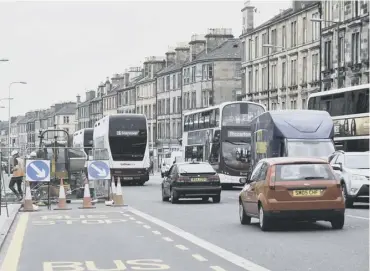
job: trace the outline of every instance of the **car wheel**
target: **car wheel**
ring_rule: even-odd
[[[178,201],[178,197],[176,193],[176,192],[171,189],[171,202],[172,204],[176,204]]]
[[[267,219],[269,218],[265,216],[265,213],[263,208],[262,205],[260,205],[259,210],[259,224],[262,231],[267,231],[269,230],[271,226],[270,219]]]
[[[216,195],[218,196],[213,196],[212,199],[213,203],[220,203],[221,197],[221,195]]]
[[[208,202],[209,198],[210,197],[202,197],[202,201],[204,202]]]
[[[164,178],[164,174],[162,173],[161,172],[161,177]]]
[[[345,219],[344,215],[341,216],[332,220],[331,222],[332,228],[337,230],[342,229],[343,229]]]
[[[141,181],[139,182],[138,183],[139,186],[144,186],[145,182],[146,181]]]
[[[249,225],[251,222],[251,217],[248,216],[245,212],[244,207],[241,201],[239,201],[239,213],[240,223],[243,225]]]
[[[167,202],[169,201],[169,197],[165,195],[165,193],[163,187],[161,188],[162,192],[162,201]]]
[[[354,201],[348,197],[348,195],[345,183],[342,183],[341,187],[342,189],[342,193],[345,203],[346,208],[352,208],[354,203]]]

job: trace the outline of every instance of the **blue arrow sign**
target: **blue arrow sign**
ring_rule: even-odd
[[[26,180],[32,182],[50,182],[50,161],[48,160],[27,160],[26,165]]]
[[[108,161],[89,161],[88,164],[88,176],[89,180],[109,180],[111,177],[109,163]]]

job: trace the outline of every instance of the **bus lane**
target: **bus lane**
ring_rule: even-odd
[[[178,240],[161,230],[161,233],[150,226],[130,216],[123,216],[121,212],[105,212],[97,210],[82,212],[78,210],[57,213],[44,211],[33,213],[20,213],[13,227],[12,232],[7,243],[0,252],[0,257],[4,260],[0,261],[0,271],[27,271],[31,270],[50,271],[63,271],[142,270],[214,270],[218,271],[235,270],[242,270],[235,266],[227,265],[215,256],[209,257],[198,249],[192,247],[183,240]]]

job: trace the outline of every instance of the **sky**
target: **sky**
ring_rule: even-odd
[[[0,63],[0,120],[8,120],[8,100],[1,100],[8,97],[8,88],[10,83],[16,81],[26,81],[27,85],[13,84],[11,88],[11,116],[21,115],[31,110],[45,109],[58,102],[75,101],[78,93],[84,101],[86,90],[96,90],[99,83],[117,73],[123,73],[126,68],[140,66],[147,56],[164,56],[169,46],[175,46],[177,42],[189,42],[192,34],[205,34],[208,28],[232,28],[235,39],[241,34],[243,1],[165,1],[77,2],[33,2],[29,1],[19,2],[4,2],[0,2],[0,59],[5,58],[11,61]],[[291,7],[291,1],[250,1],[256,8],[255,27],[279,13],[279,9],[285,9]]]

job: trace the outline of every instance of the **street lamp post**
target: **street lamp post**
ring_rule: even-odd
[[[285,50],[285,48],[280,46],[269,44],[263,44],[262,47],[264,47],[268,48],[268,57],[267,55],[268,59],[267,58],[268,66],[268,74],[267,78],[268,80],[267,84],[268,90],[268,110],[270,110],[270,86],[269,88],[270,80],[269,70],[270,64],[270,53],[269,49],[272,48],[280,48],[284,50]]]
[[[337,70],[338,68],[337,79],[337,88],[339,88],[339,68],[340,62],[339,64],[340,54],[339,48],[340,38],[339,34],[340,30],[340,22],[338,21],[333,21],[316,18],[312,18],[311,21],[314,22],[320,22],[320,23],[324,22],[331,23],[335,24],[337,31],[337,61],[338,65]],[[321,30],[321,23],[320,25],[320,32]],[[320,75],[321,73],[321,66],[320,68]],[[321,43],[320,46],[321,48]],[[320,57],[321,59],[321,56]]]
[[[27,84],[26,82],[22,81],[15,81],[10,83],[8,89],[8,144],[9,148],[8,159],[8,175],[10,175],[10,153],[11,139],[10,135],[11,131],[11,115],[10,106],[10,102],[12,98],[10,97],[11,91],[11,86],[14,84]]]

